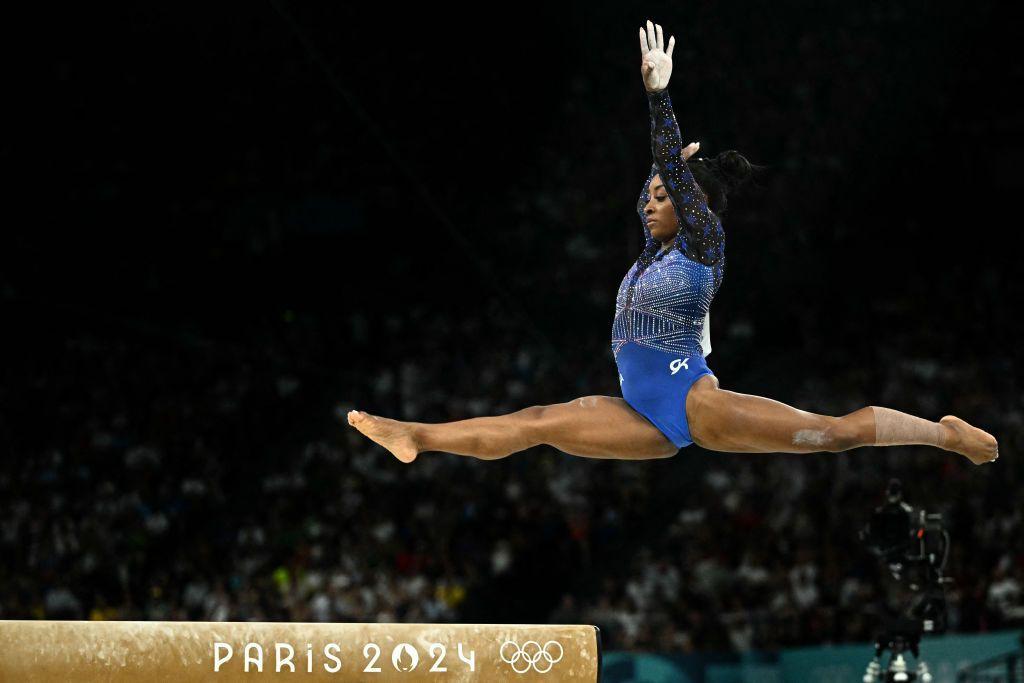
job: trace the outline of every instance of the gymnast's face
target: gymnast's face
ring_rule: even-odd
[[[647,224],[653,239],[662,242],[670,241],[678,232],[678,220],[667,191],[662,182],[659,174],[654,174],[648,190],[650,199],[644,208],[644,212],[647,218]]]

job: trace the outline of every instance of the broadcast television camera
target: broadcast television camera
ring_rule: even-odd
[[[950,541],[948,533],[943,526],[941,514],[914,508],[904,501],[902,483],[893,478],[886,489],[886,503],[875,509],[868,523],[859,536],[869,550],[885,563],[893,579],[910,592],[909,604],[896,615],[887,617],[875,645],[876,653],[863,679],[867,683],[881,679],[881,656],[888,649],[893,653],[883,681],[919,681],[926,683],[932,679],[926,665],[919,657],[919,643],[923,633],[943,633],[947,626],[945,587],[952,581],[943,575],[949,552]],[[918,662],[917,672],[909,672],[902,653],[909,650]]]

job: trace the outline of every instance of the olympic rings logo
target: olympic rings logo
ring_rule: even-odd
[[[500,651],[501,659],[508,664],[516,673],[521,674],[528,672],[531,668],[538,673],[546,673],[563,658],[563,648],[559,642],[552,640],[545,643],[543,647],[537,641],[529,640],[521,648],[515,641],[507,640],[502,644]],[[557,657],[553,657],[549,649],[552,645],[557,647]],[[513,649],[511,655],[507,654],[505,649],[511,645]]]

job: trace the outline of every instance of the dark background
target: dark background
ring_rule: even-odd
[[[224,6],[92,6],[35,17],[7,30],[32,36],[9,64],[13,118],[1,150],[12,179],[0,259],[7,350],[0,387],[0,510],[5,514],[0,616],[536,621],[607,618],[612,647],[740,649],[869,637],[871,624],[848,625],[880,588],[842,603],[850,575],[870,585],[872,567],[851,539],[888,477],[903,476],[910,496],[957,519],[961,582],[956,629],[983,630],[1013,622],[1024,574],[1016,449],[1022,443],[1017,197],[1022,191],[1019,93],[1022,71],[1007,3],[652,3],[643,14],[627,5],[539,4],[437,10],[282,2]],[[996,434],[1004,457],[993,468],[928,449],[862,449],[843,456],[722,456],[693,447],[662,463],[595,463],[539,449],[494,464],[436,454],[403,468],[353,433],[336,416],[350,406],[407,420],[440,422],[619,390],[608,341],[617,284],[637,256],[643,239],[634,204],[651,162],[636,30],[649,15],[677,38],[670,89],[685,140],[701,140],[703,155],[734,148],[766,168],[725,216],[729,268],[713,307],[711,366],[725,387],[836,415],[879,403],[934,419],[952,411]],[[770,569],[769,586],[737,592],[748,533],[770,526],[753,562]],[[815,566],[818,597],[802,605],[792,567]],[[651,588],[666,571],[705,590]],[[422,578],[421,594],[380,585]],[[670,636],[634,624],[674,623]],[[564,478],[574,495],[546,489]]]

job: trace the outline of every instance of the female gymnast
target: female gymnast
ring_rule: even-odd
[[[667,89],[671,73],[674,36],[665,48],[661,26],[648,21],[640,30],[641,72],[649,103],[653,165],[638,206],[646,240],[645,249],[623,280],[618,292],[611,344],[618,368],[622,397],[588,396],[559,404],[528,407],[510,414],[435,424],[396,421],[354,410],[347,414],[349,424],[405,462],[412,462],[420,452],[439,451],[491,460],[544,443],[575,456],[634,460],[670,457],[691,442],[711,451],[767,453],[839,452],[863,446],[929,445],[965,455],[974,465],[994,461],[999,456],[995,437],[952,415],[934,422],[884,407],[868,406],[838,418],[810,413],[770,399],[723,390],[706,363],[710,304],[720,285],[724,266],[724,234],[720,220],[728,189],[751,170],[748,162],[735,151],[686,163],[698,145],[683,146]]]

